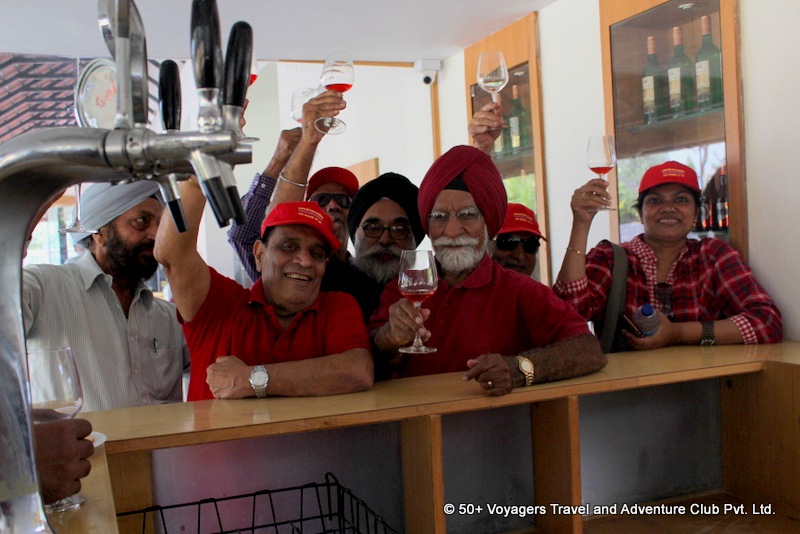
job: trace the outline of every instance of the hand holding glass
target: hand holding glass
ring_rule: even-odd
[[[83,405],[83,394],[76,366],[70,347],[35,349],[28,350],[28,364],[31,393],[31,411],[34,424],[75,417]],[[60,512],[80,507],[86,501],[79,493],[44,506],[47,513]]]
[[[399,289],[402,295],[413,303],[415,309],[419,310],[423,302],[435,293],[438,285],[438,279],[433,252],[429,250],[405,250],[401,252],[400,265],[400,270],[398,282]],[[408,347],[402,347],[398,350],[402,353],[428,353],[437,352],[436,348],[428,347],[424,345],[417,330],[413,344]]]
[[[320,84],[327,90],[335,90],[343,93],[351,89],[354,81],[354,72],[353,61],[349,54],[342,52],[334,52],[328,56],[322,70],[320,78]],[[343,133],[346,129],[346,125],[342,120],[335,117],[320,117],[315,122],[315,127],[320,133],[331,134],[338,134]]]
[[[605,176],[616,164],[615,146],[613,137],[608,135],[594,136],[589,138],[586,157],[587,165],[591,171],[597,173],[598,177],[605,180]],[[615,210],[615,207],[602,207],[603,210]]]
[[[478,70],[477,81],[479,86],[485,91],[491,94],[493,103],[498,101],[498,95],[507,84],[509,80],[509,75],[506,63],[502,52],[488,52],[486,53],[481,53],[478,60]]]
[[[293,93],[291,104],[291,118],[301,125],[303,121],[303,108],[304,104],[314,97],[321,93],[318,88],[307,87],[307,88],[296,89]]]

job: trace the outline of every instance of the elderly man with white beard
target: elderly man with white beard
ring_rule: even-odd
[[[488,155],[473,147],[456,146],[434,162],[420,185],[418,204],[421,221],[433,244],[440,280],[436,293],[417,311],[411,302],[401,296],[396,281],[389,283],[382,294],[380,306],[370,322],[375,357],[391,363],[400,377],[459,371],[464,371],[463,380],[476,380],[492,397],[507,394],[512,388],[588,374],[605,367],[606,359],[595,336],[591,334],[585,321],[547,287],[528,277],[502,267],[488,257],[488,243],[502,225],[507,207],[507,198],[501,176]],[[398,348],[411,343],[417,331],[427,344],[438,349],[437,354],[400,354]]]

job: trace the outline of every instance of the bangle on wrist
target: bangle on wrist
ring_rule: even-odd
[[[570,246],[568,246],[567,245],[566,250],[574,253],[580,256],[585,256],[585,252],[579,250]]]
[[[296,187],[305,189],[307,186],[307,184],[300,183],[290,180],[289,179],[285,177],[284,173],[281,171],[278,176],[278,181],[282,181],[290,184]]]

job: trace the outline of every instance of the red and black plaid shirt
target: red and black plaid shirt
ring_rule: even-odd
[[[670,270],[666,280],[674,289],[672,304],[675,322],[707,321],[730,319],[737,325],[745,343],[769,343],[782,341],[783,322],[779,311],[770,297],[758,283],[749,267],[738,252],[725,242],[714,238],[705,238],[701,240],[688,240]],[[610,242],[604,241],[586,254],[586,277],[566,284],[558,278],[553,289],[564,300],[571,303],[586,320],[593,321],[602,317],[612,282],[613,252]],[[658,309],[663,309],[655,295],[657,279],[657,259],[651,247],[644,242],[642,234],[623,244],[629,261],[626,306],[626,311],[631,317],[639,306],[648,302]]]

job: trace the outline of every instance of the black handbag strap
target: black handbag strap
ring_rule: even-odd
[[[622,314],[625,306],[627,281],[628,262],[626,250],[618,244],[610,243],[613,250],[612,284],[608,297],[605,312],[602,323],[600,336],[601,346],[604,353],[608,353],[620,350],[619,346],[615,346],[615,336],[620,315]]]

